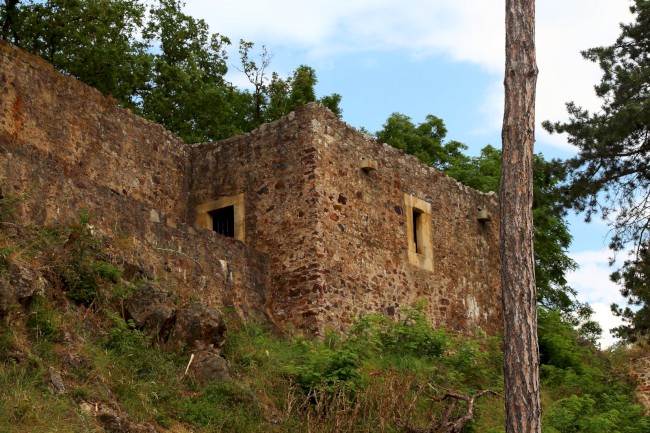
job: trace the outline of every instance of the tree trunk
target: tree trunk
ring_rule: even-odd
[[[532,199],[532,177],[535,119],[535,93],[537,74],[535,55],[535,19],[534,0],[506,0],[506,42],[505,101],[502,137],[503,144],[500,198],[501,242],[501,276],[504,328],[504,363],[506,418],[506,432],[511,433],[535,433],[541,431],[541,412],[539,378],[539,352],[537,338],[536,294],[533,252]]]

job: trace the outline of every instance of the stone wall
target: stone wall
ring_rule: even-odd
[[[645,355],[641,354],[632,356],[629,363],[630,369],[630,375],[633,380],[637,382],[636,392],[640,402],[646,410],[646,413],[650,413],[650,355],[647,355],[647,349]]]
[[[463,186],[443,173],[423,164],[419,160],[385,144],[381,144],[336,119],[328,110],[317,110],[311,115],[318,125],[317,146],[322,152],[316,174],[320,199],[319,218],[323,225],[322,236],[317,249],[322,272],[326,281],[319,309],[324,323],[348,323],[352,317],[364,311],[384,312],[390,315],[421,300],[426,300],[426,310],[436,325],[467,332],[479,327],[492,334],[502,330],[500,294],[498,236],[498,206],[495,195],[487,195]],[[407,210],[405,194],[429,205],[432,228],[432,271],[410,263],[408,250]],[[362,158],[377,161],[377,169],[367,173],[358,167]],[[478,222],[478,208],[485,208],[493,218],[487,222]]]
[[[98,92],[75,79],[57,72],[44,60],[27,54],[0,40],[0,194],[25,197],[19,208],[23,220],[38,224],[66,223],[77,220],[82,210],[90,212],[99,233],[108,238],[118,259],[162,280],[184,299],[199,296],[214,306],[231,305],[244,314],[261,312],[263,288],[267,286],[267,257],[240,243],[203,230],[199,233],[190,225],[185,224],[190,217],[188,212],[190,148],[162,127],[132,114]]]
[[[318,331],[344,328],[354,316],[367,312],[385,312],[393,316],[421,299],[427,301],[427,310],[434,324],[468,332],[480,327],[493,334],[501,329],[498,270],[496,199],[463,186],[417,160],[352,129],[324,108],[313,103],[246,135],[219,142],[188,146],[158,125],[134,115],[95,90],[52,69],[46,62],[0,41],[0,193],[25,197],[20,207],[22,218],[42,225],[75,220],[83,209],[92,213],[97,230],[109,240],[119,260],[160,278],[184,300],[199,296],[213,306],[231,305],[243,315],[266,315],[280,328],[298,327]],[[426,204],[433,234],[424,268],[416,263],[426,256],[409,250],[414,231],[409,221],[409,201]],[[215,203],[237,203],[240,242],[197,227],[210,220],[210,206]],[[486,207],[494,219],[488,222],[477,221],[477,207]],[[363,158],[376,162],[376,170],[367,172],[358,165]]]
[[[320,198],[317,192],[314,172],[320,152],[312,144],[316,135],[308,116],[292,114],[278,121],[264,125],[249,134],[228,139],[218,143],[206,143],[194,147],[192,153],[192,206],[226,197],[244,194],[246,243],[256,250],[270,255],[270,283],[267,288],[265,309],[279,328],[295,327],[313,328],[316,322],[313,313],[320,297],[312,288],[319,277],[315,271],[318,267],[319,259],[316,254],[316,246],[322,234],[318,227],[318,203]]]
[[[292,325],[320,331],[328,327],[339,329],[363,312],[383,312],[393,315],[421,300],[426,300],[428,314],[436,325],[469,332],[479,327],[491,333],[501,330],[499,279],[497,201],[494,195],[483,194],[461,185],[437,170],[427,167],[416,159],[354,130],[321,106],[310,103],[287,117],[262,127],[250,134],[215,144],[203,144],[193,148],[193,205],[243,193],[245,204],[246,243],[271,256],[270,281],[266,296],[266,309],[280,326]],[[405,193],[430,203],[433,228],[433,271],[409,264]],[[363,158],[377,161],[379,169],[367,173],[358,166]],[[492,222],[477,221],[478,207],[485,207],[492,215]]]

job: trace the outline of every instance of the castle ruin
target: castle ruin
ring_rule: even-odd
[[[125,267],[134,267],[159,278],[184,301],[197,297],[216,307],[230,307],[245,317],[266,317],[281,329],[300,328],[320,332],[327,328],[342,329],[359,314],[377,312],[396,315],[420,300],[426,301],[425,310],[433,324],[468,333],[480,328],[493,335],[501,331],[498,236],[499,229],[497,196],[470,189],[416,159],[353,129],[320,105],[309,104],[276,121],[262,126],[248,134],[213,143],[187,145],[160,126],[143,119],[75,79],[55,71],[48,63],[0,40],[0,192],[5,195],[24,195],[21,217],[42,225],[73,220],[82,208],[93,214],[96,229],[111,240]]]

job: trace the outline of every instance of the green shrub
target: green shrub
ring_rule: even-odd
[[[108,339],[105,347],[120,355],[133,356],[144,351],[148,348],[148,344],[146,336],[137,329],[133,320],[126,321],[116,313],[108,313],[109,318],[113,324],[112,328],[108,331]]]
[[[647,433],[650,429],[650,421],[647,416],[643,415],[642,409],[639,405],[633,404],[626,398],[620,395],[614,395],[607,398],[608,403],[604,406],[588,395],[581,396],[574,395],[558,400],[544,417],[543,433],[609,433],[613,432],[624,433]]]
[[[435,358],[443,354],[449,341],[448,335],[443,331],[434,329],[428,321],[427,317],[423,310],[424,305],[417,305],[413,308],[401,311],[402,318],[396,321],[383,314],[376,314],[364,316],[358,319],[346,336],[357,341],[358,349],[375,351],[402,356],[424,357]]]
[[[329,335],[324,341],[309,341],[309,348],[302,363],[288,368],[289,372],[295,375],[297,383],[307,391],[314,388],[324,388],[339,391],[342,387],[351,390],[357,389],[361,385],[362,376],[360,371],[361,363],[366,354],[359,350],[354,344],[348,346],[348,340],[338,338],[334,335]],[[295,344],[305,344],[303,341]]]
[[[226,382],[212,382],[205,386],[198,395],[183,400],[180,407],[179,413],[181,420],[202,427],[210,427],[210,431],[255,432],[259,431],[259,426],[263,419],[263,413],[253,395],[249,392],[244,390],[234,383]]]
[[[37,297],[31,302],[27,316],[26,325],[31,337],[37,341],[42,341],[53,342],[60,341],[61,335],[61,317],[59,312],[42,297]]]
[[[13,221],[15,212],[17,207],[20,202],[24,201],[25,197],[24,195],[18,195],[4,196],[0,190],[0,221]]]
[[[102,251],[103,247],[101,240],[93,236],[90,224],[91,218],[87,212],[81,212],[78,222],[69,226],[69,231],[63,253],[59,258],[56,269],[68,297],[76,303],[88,306],[100,296],[100,291],[104,284],[110,283],[115,284],[119,282],[121,274],[120,270],[109,262]]]

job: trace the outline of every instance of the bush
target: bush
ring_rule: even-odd
[[[180,418],[184,421],[197,426],[210,427],[211,431],[259,432],[259,425],[263,421],[262,412],[253,395],[235,384],[227,382],[213,382],[204,387],[199,394],[183,401],[179,411]]]
[[[56,271],[62,282],[68,298],[77,303],[88,306],[100,296],[100,290],[105,283],[119,283],[121,272],[107,260],[102,250],[103,245],[100,240],[93,236],[92,229],[90,225],[91,218],[86,212],[82,212],[77,223],[71,225],[64,248],[65,252],[60,256],[56,267]]]
[[[53,342],[60,341],[61,337],[61,317],[58,311],[41,297],[37,297],[31,302],[27,316],[26,325],[31,337],[36,341],[40,341]]]

